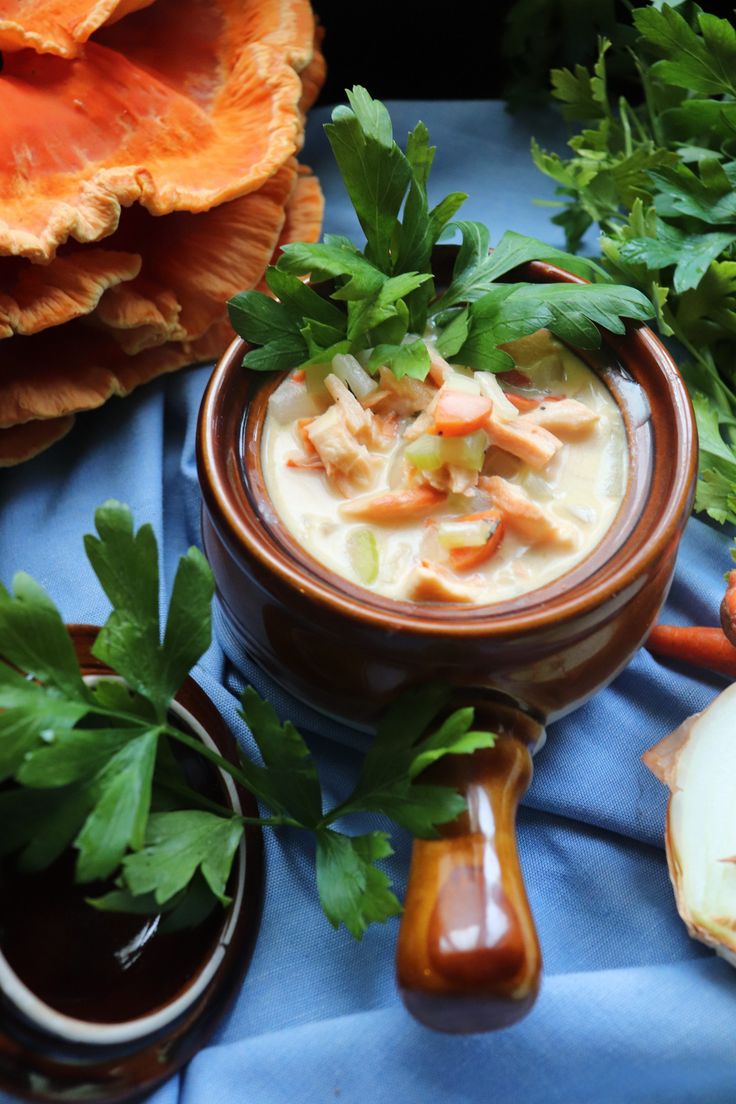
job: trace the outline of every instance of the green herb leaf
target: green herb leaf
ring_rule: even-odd
[[[266,284],[288,312],[296,327],[300,327],[304,318],[317,322],[334,332],[333,343],[345,335],[345,314],[336,306],[316,291],[302,280],[278,267],[270,266],[266,271]],[[265,334],[263,344],[269,340],[269,334]]]
[[[265,770],[245,760],[241,763],[254,792],[272,809],[289,815],[306,827],[314,827],[322,818],[322,794],[317,771],[306,744],[291,722],[281,724],[273,707],[258,696],[253,687],[247,687],[242,696],[242,715],[251,730],[265,764]]]
[[[58,610],[43,589],[27,574],[20,572],[13,577],[13,594],[9,593],[0,583],[0,654],[10,663],[58,691],[66,699],[83,704],[89,702],[89,696],[80,675],[73,645]]]
[[[361,836],[350,837],[325,828],[317,833],[316,871],[318,892],[323,911],[333,927],[337,928],[342,923],[355,938],[360,939],[370,923],[377,922],[382,923],[401,912],[401,907],[395,895],[391,892],[389,879],[374,863],[393,854],[387,833],[373,832]]]
[[[146,524],[135,533],[129,508],[111,500],[98,509],[95,516],[98,537],[87,535],[84,543],[90,561],[114,608],[97,638],[93,650],[95,656],[118,672],[133,690],[152,703],[159,721],[164,721],[169,704],[189,670],[209,645],[211,637],[210,603],[214,588],[210,569],[199,551],[192,548],[180,562],[172,594],[166,635],[161,645],[158,603],[158,548],[152,528]]]
[[[620,255],[627,260],[654,270],[674,266],[673,285],[675,291],[681,293],[697,286],[711,263],[726,249],[736,241],[736,232],[719,232],[696,234],[689,234],[660,220],[658,225],[656,238],[631,239],[621,247]]]
[[[563,104],[563,115],[567,121],[586,121],[598,118],[604,118],[609,112],[605,72],[605,56],[612,43],[606,39],[601,39],[599,47],[599,54],[591,75],[584,66],[576,65],[574,73],[567,69],[555,69],[551,70],[552,95]]]
[[[305,340],[299,335],[274,339],[262,347],[250,349],[243,358],[243,365],[249,369],[256,371],[286,371],[299,366],[304,363],[308,355],[308,350]]]
[[[646,42],[660,51],[665,56],[652,67],[652,75],[671,85],[706,95],[728,94],[736,97],[734,78],[736,71],[736,32],[728,21],[706,13],[699,13],[697,21],[701,33],[697,34],[682,15],[673,7],[664,4],[659,10],[652,7],[635,10],[633,14],[634,24]]]
[[[480,370],[503,371],[513,366],[511,357],[497,347],[546,327],[562,339],[581,348],[598,348],[601,342],[599,326],[616,333],[624,333],[624,318],[644,320],[655,314],[652,305],[642,293],[633,289],[603,285],[552,284],[542,285],[508,284],[497,285],[482,298],[470,305],[468,319],[468,336],[454,358],[461,363],[471,365]]]
[[[28,753],[40,745],[52,730],[72,728],[92,708],[87,702],[76,700],[67,700],[43,686],[31,681],[0,661],[0,782],[12,777],[23,764]]]
[[[180,558],[174,581],[169,607],[163,643],[163,677],[172,697],[183,684],[190,671],[209,647],[212,637],[212,618],[211,605],[214,594],[214,578],[209,565],[199,549],[192,547]]]
[[[496,737],[491,733],[471,730],[474,714],[473,708],[454,711],[434,733],[424,734],[437,714],[447,704],[448,694],[445,688],[439,687],[405,695],[389,709],[366,756],[356,790],[339,809],[342,816],[349,811],[382,811],[417,836],[432,838],[438,835],[436,826],[453,819],[466,808],[464,799],[450,787],[417,783],[416,779],[428,766],[449,754],[468,754],[476,750],[493,746]]]
[[[28,752],[16,773],[16,779],[23,785],[35,788],[54,788],[66,786],[74,782],[92,780],[108,763],[140,730],[132,729],[84,729],[54,730],[45,735],[43,745]]]
[[[488,230],[480,224],[461,221],[458,225],[463,239],[454,268],[452,281],[446,292],[438,299],[433,308],[435,314],[455,305],[474,302],[493,289],[495,281],[515,268],[532,260],[543,260],[559,264],[578,275],[589,278],[603,273],[599,266],[547,245],[537,239],[525,237],[510,231],[506,232],[497,246],[489,256],[488,249]]]
[[[243,834],[243,822],[237,818],[223,818],[204,811],[189,810],[151,814],[145,836],[145,844],[139,852],[125,857],[121,878],[122,886],[136,896],[150,893],[158,905],[164,905],[187,886],[199,869],[211,891],[222,904],[228,904],[230,899],[225,892],[233,860]]]
[[[129,846],[136,850],[143,846],[151,799],[151,790],[159,730],[153,729],[135,736],[110,758],[95,778],[92,787],[94,806],[75,840],[75,846],[79,852],[77,862],[77,878],[81,883],[107,877],[114,872]]]
[[[277,339],[286,340],[293,339],[298,336],[299,326],[293,312],[284,304],[259,291],[252,290],[239,293],[228,301],[228,313],[233,329],[251,343],[266,345]],[[266,273],[273,281],[273,271],[279,271],[272,268]],[[315,298],[319,298],[316,293],[312,292]],[[302,288],[302,281],[297,281]]]
[[[391,250],[398,215],[411,175],[410,163],[394,141],[390,116],[382,103],[371,98],[364,88],[357,86],[347,93],[350,106],[339,106],[333,111],[332,122],[325,126],[325,131],[367,240],[365,255],[385,273],[392,272]]]
[[[284,272],[300,276],[310,275],[312,283],[317,284],[329,279],[339,278],[345,281],[332,295],[333,299],[341,300],[362,299],[377,293],[385,281],[385,275],[369,260],[345,245],[337,245],[302,243],[292,243],[284,246],[277,267]]]
[[[380,366],[389,366],[398,379],[408,376],[421,380],[425,379],[429,371],[430,365],[429,353],[425,344],[420,338],[415,341],[404,344],[378,344],[373,350],[369,359],[369,369],[373,371]]]

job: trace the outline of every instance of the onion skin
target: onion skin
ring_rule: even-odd
[[[709,946],[736,967],[736,871],[733,866],[736,849],[736,780],[733,769],[736,739],[736,682],[716,698],[706,710],[694,715],[642,756],[643,762],[670,790],[665,831],[666,856],[677,907],[690,936]]]

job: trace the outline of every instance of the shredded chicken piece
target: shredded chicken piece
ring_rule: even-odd
[[[367,409],[372,409],[382,403],[389,396],[389,392],[380,388],[373,391],[360,402],[362,406]]]
[[[342,380],[334,374],[328,374],[324,381],[327,390],[342,411],[348,429],[357,440],[368,445],[375,445],[377,434],[374,414],[363,407]]]
[[[374,481],[381,463],[380,458],[371,455],[367,448],[357,440],[348,427],[345,414],[341,405],[335,403],[323,414],[313,420],[305,429],[305,433],[324,464],[327,480],[346,498],[369,490]]]
[[[527,416],[518,418],[515,422],[501,420],[492,413],[485,427],[493,444],[518,457],[535,469],[543,469],[564,444],[559,439],[542,426],[527,420]]]
[[[413,421],[409,423],[404,431],[403,436],[407,441],[412,441],[417,439],[424,434],[433,432],[434,428],[434,412],[438,402],[441,393],[441,389],[434,393],[433,397],[429,404]]]
[[[520,422],[536,424],[553,433],[564,440],[580,438],[588,434],[599,420],[599,415],[586,405],[572,398],[566,398],[560,401],[545,403],[521,416]]]
[[[477,590],[460,581],[445,569],[427,560],[421,560],[419,565],[412,571],[407,583],[407,593],[409,598],[416,601],[459,602],[473,602],[477,600]]]
[[[491,495],[493,503],[502,513],[510,529],[516,532],[524,539],[536,543],[550,543],[573,546],[577,543],[577,535],[574,529],[563,522],[553,518],[531,499],[521,487],[511,483],[499,476],[480,478],[480,487]]]
[[[483,475],[499,475],[505,478],[510,478],[516,475],[524,464],[519,458],[496,446],[491,446],[486,452],[483,468]]]
[[[421,478],[436,489],[455,494],[470,494],[473,488],[478,485],[479,472],[452,464],[445,464],[440,469],[421,473]]]
[[[376,415],[374,424],[378,432],[386,443],[391,443],[399,434],[401,420],[397,414],[391,412],[389,413]]]
[[[447,498],[447,494],[422,483],[367,498],[361,498],[342,505],[340,510],[344,516],[369,521],[378,524],[391,524],[423,517],[429,514]]]
[[[391,370],[384,367],[379,371],[380,391],[385,392],[384,396],[380,401],[371,404],[372,409],[378,408],[391,410],[401,416],[415,414],[425,410],[436,394],[436,388],[431,384],[406,376],[399,380],[394,375]]]
[[[452,365],[442,356],[431,342],[424,341],[429,354],[430,365],[429,377],[439,388],[453,372]]]

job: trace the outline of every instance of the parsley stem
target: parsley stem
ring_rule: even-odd
[[[220,816],[233,816],[233,810],[210,799],[183,783],[178,782],[173,779],[164,779],[155,778],[155,785],[160,788],[172,794],[186,799],[191,804]]]
[[[247,825],[252,825],[270,827],[290,827],[299,828],[310,831],[311,830],[294,819],[284,815],[276,815],[271,817],[251,817],[239,816],[238,820]]]

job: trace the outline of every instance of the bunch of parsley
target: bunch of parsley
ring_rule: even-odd
[[[474,221],[451,222],[466,196],[456,191],[430,206],[428,184],[435,150],[421,121],[408,135],[405,151],[396,143],[388,110],[359,86],[347,93],[349,105],[337,106],[325,130],[366,240],[362,250],[346,237],[326,234],[323,242],[286,244],[277,265],[268,267],[265,279],[272,295],[250,290],[237,295],[228,303],[233,328],[251,345],[243,364],[253,370],[324,369],[339,352],[357,355],[371,373],[386,365],[397,375],[423,379],[429,371],[429,356],[422,338],[429,324],[433,325],[440,353],[479,370],[502,371],[514,365],[511,357],[498,346],[546,326],[561,339],[586,349],[600,346],[599,325],[619,334],[625,331],[624,318],[644,320],[653,314],[649,300],[638,290],[614,284],[600,267],[515,232],[505,233],[489,257],[489,229]],[[595,282],[586,285],[497,282],[531,259],[554,261]],[[456,234],[462,238],[449,287],[438,295],[432,267],[434,245]]]
[[[633,55],[640,79],[641,104],[620,97],[614,104],[609,94],[607,65],[616,48],[603,39],[592,72],[584,68],[552,70],[552,87],[566,118],[584,126],[569,142],[573,156],[564,159],[533,144],[532,155],[538,168],[557,182],[562,210],[552,219],[564,228],[569,248],[576,250],[589,227],[598,225],[603,266],[614,277],[636,286],[650,298],[661,335],[674,338],[684,352],[681,366],[692,395],[700,436],[700,474],[695,507],[719,522],[736,523],[736,115],[736,30],[732,24],[688,2],[671,5],[657,3],[634,11],[632,17],[638,37]]]
[[[315,842],[317,887],[322,908],[335,928],[343,923],[357,939],[371,922],[381,922],[401,911],[387,877],[375,863],[393,853],[387,831],[348,835],[334,826],[353,813],[379,813],[420,837],[437,836],[437,827],[462,813],[466,802],[454,789],[420,780],[425,767],[448,754],[465,754],[494,745],[493,734],[472,729],[474,714],[470,707],[447,714],[448,693],[436,686],[405,695],[388,711],[364,759],[355,788],[337,807],[326,810],[317,770],[303,737],[249,687],[242,696],[242,713],[260,754],[260,764],[241,752],[239,764],[228,762],[174,722],[171,701],[210,643],[213,578],[203,554],[192,547],[179,562],[163,633],[159,618],[158,546],[150,524],[135,530],[129,508],[111,500],[95,512],[97,534],[84,537],[87,556],[113,608],[93,647],[94,655],[120,677],[89,684],[82,678],[73,645],[57,609],[42,588],[25,573],[15,575],[12,593],[0,585],[0,860],[17,861],[25,871],[43,870],[71,847],[76,851],[75,880],[94,887],[91,903],[99,909],[164,914],[164,929],[197,923],[220,903],[226,906],[230,871],[246,824],[289,827],[311,833]],[[189,787],[178,748],[201,755],[253,793],[265,811],[261,818],[241,817]]]

